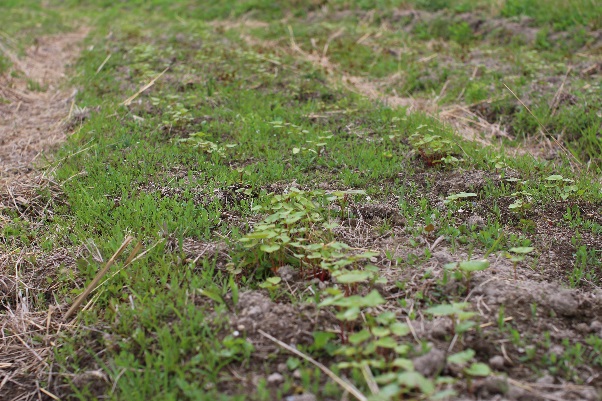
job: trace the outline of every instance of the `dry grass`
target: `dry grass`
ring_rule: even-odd
[[[88,33],[88,29],[83,28],[74,32],[38,38],[36,47],[27,49],[25,59],[18,59],[4,44],[0,50],[10,56],[15,77],[8,74],[0,77],[0,95],[10,102],[0,105],[0,113],[3,117],[0,122],[0,211],[9,209],[11,213],[16,213],[34,229],[44,224],[53,213],[48,204],[48,197],[40,195],[40,187],[45,187],[50,196],[57,199],[61,197],[60,188],[34,170],[34,165],[43,153],[65,139],[64,123],[68,118],[75,92],[63,87],[66,71],[79,54],[79,44]],[[83,247],[73,249],[57,248],[48,254],[35,247],[14,247],[15,251],[0,256],[0,393],[3,400],[59,399],[54,393],[61,382],[53,372],[54,349],[61,332],[71,328],[63,323],[60,316],[62,307],[45,296],[55,291],[60,283],[54,281],[60,269],[70,269],[82,255]],[[0,216],[0,228],[4,228],[10,221]]]

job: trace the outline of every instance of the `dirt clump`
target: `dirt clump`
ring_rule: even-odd
[[[260,334],[260,329],[288,344],[303,344],[308,345],[313,343],[312,333],[317,322],[317,318],[324,317],[324,313],[316,310],[315,306],[311,304],[299,304],[295,305],[275,302],[261,292],[253,291],[248,291],[241,294],[239,300],[240,310],[231,320],[232,327],[236,330],[247,333],[247,339],[253,343],[258,350],[274,351],[275,345]]]

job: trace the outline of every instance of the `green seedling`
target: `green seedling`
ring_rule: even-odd
[[[183,143],[188,145],[205,153],[211,154],[215,153],[221,157],[225,156],[225,152],[227,148],[231,148],[237,146],[236,144],[226,144],[225,146],[221,146],[204,138],[208,135],[202,132],[198,132],[190,135],[188,138],[178,139],[177,142]]]
[[[364,195],[367,193],[363,190],[348,190],[344,191],[333,191],[328,193],[327,200],[331,202],[336,202],[340,208],[340,217],[343,218],[345,217],[345,209],[346,211],[350,201],[350,197],[353,195]]]
[[[451,395],[447,392],[436,392],[435,382],[432,380],[413,370],[406,370],[408,371],[386,373],[375,378],[376,383],[381,385],[377,400],[394,400],[405,399],[410,390],[417,390],[429,399],[444,399],[444,397]]]
[[[474,40],[475,37],[471,27],[466,22],[462,22],[449,26],[450,38],[461,46],[463,54],[464,55],[468,52],[470,43]]]
[[[504,160],[502,156],[496,156],[489,160],[490,165],[491,165],[497,170],[503,169],[503,168],[507,167],[507,164]],[[508,182],[511,179],[507,179]]]
[[[424,311],[430,315],[443,317],[447,316],[451,319],[453,331],[457,334],[463,333],[472,327],[476,324],[474,321],[468,320],[476,314],[464,310],[471,305],[467,302],[461,302],[463,303],[442,304],[431,307]]]
[[[472,384],[472,378],[477,377],[488,377],[492,372],[489,366],[483,363],[474,362],[469,365],[467,364],[475,357],[475,351],[471,349],[467,349],[447,357],[447,362],[458,366],[463,367],[462,372],[466,379],[468,388],[470,389]]]
[[[449,263],[444,266],[445,269],[454,270],[460,271],[464,276],[466,280],[466,284],[467,292],[469,291],[470,285],[471,276],[473,272],[480,271],[484,270],[488,268],[490,264],[488,260],[483,259],[481,260],[473,260],[458,262]]]
[[[514,275],[515,281],[517,278],[517,264],[525,259],[526,255],[535,249],[532,247],[514,247],[510,249],[508,254],[507,252],[507,256],[513,263]]]
[[[459,202],[463,202],[465,200],[469,198],[476,197],[477,195],[476,193],[472,193],[460,192],[462,193],[454,194],[450,195],[445,198],[444,203],[447,204]]]
[[[449,159],[449,157],[456,156],[458,152],[456,151],[457,146],[451,141],[443,138],[439,135],[431,134],[425,134],[417,131],[415,134],[411,135],[408,139],[413,148],[417,151],[428,166],[434,166],[442,163],[444,158],[445,159],[452,164],[461,161],[454,157],[454,159]],[[425,127],[426,126],[419,126],[418,130]]]
[[[571,195],[578,192],[578,187],[574,184],[574,180],[565,178],[561,175],[552,175],[546,178],[546,180],[549,183],[545,185],[548,188],[555,188],[558,192],[561,198],[564,200],[568,199]]]
[[[250,170],[249,172],[245,167],[240,167],[236,168],[236,170],[239,174],[239,180],[242,184],[243,180],[243,177],[246,176],[250,176],[251,174]]]
[[[263,282],[259,284],[259,288],[267,289],[270,294],[271,298],[275,298],[276,292],[280,287],[280,284],[282,280],[281,277],[269,277]]]
[[[327,136],[322,136],[318,137],[318,141],[307,140],[306,142],[308,145],[301,147],[294,147],[292,151],[293,154],[306,153],[308,152],[317,155],[323,153],[324,149],[328,142],[323,142],[323,140],[331,139],[332,135]]]
[[[528,192],[524,191],[519,191],[511,194],[516,198],[513,203],[508,206],[510,210],[517,213],[521,216],[524,217],[527,211],[531,209],[532,206],[531,199],[532,194]]]
[[[351,326],[350,323],[358,319],[363,308],[376,307],[386,302],[377,290],[373,290],[365,296],[355,295],[348,296],[340,290],[335,288],[331,288],[326,291],[329,296],[319,303],[318,307],[334,306],[338,311],[336,317],[340,322],[340,338],[342,343],[345,344],[348,342],[348,331]]]

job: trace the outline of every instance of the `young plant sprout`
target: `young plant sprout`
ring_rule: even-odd
[[[517,197],[512,204],[507,207],[512,211],[517,213],[521,216],[524,217],[527,211],[532,208],[531,198],[532,194],[528,192],[524,191],[513,192],[511,195]]]
[[[473,272],[477,271],[481,271],[487,269],[490,265],[488,260],[484,259],[480,260],[472,260],[460,262],[455,262],[444,265],[444,268],[447,269],[460,271],[465,277],[466,281],[467,292],[469,291],[470,285],[471,276]]]
[[[517,264],[525,259],[526,255],[535,249],[532,247],[514,247],[508,250],[512,253],[507,253],[507,257],[513,262],[514,275],[515,281],[517,278]]]
[[[463,333],[475,325],[476,323],[470,320],[468,320],[476,314],[474,312],[464,311],[470,304],[466,302],[460,302],[462,303],[442,304],[431,307],[425,310],[425,312],[434,316],[442,317],[446,316],[451,319],[452,327],[454,333],[459,334]]]
[[[468,387],[472,388],[472,377],[486,377],[492,374],[491,368],[486,364],[478,362],[473,362],[469,365],[468,365],[473,359],[475,355],[475,351],[471,349],[467,349],[465,350],[451,355],[447,357],[447,362],[450,364],[456,365],[463,368],[462,372],[466,379]]]
[[[551,175],[545,179],[549,182],[545,186],[549,188],[556,188],[556,189],[563,200],[566,200],[570,196],[578,191],[578,187],[574,184],[574,180],[565,178],[561,175]]]
[[[447,196],[444,202],[446,204],[457,200],[462,199],[473,197],[476,197],[477,195],[476,193],[472,193],[460,192],[462,193],[454,194]]]

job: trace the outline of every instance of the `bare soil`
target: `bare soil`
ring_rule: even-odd
[[[87,29],[81,29],[75,32],[38,38],[36,46],[27,49],[25,59],[13,59],[16,77],[10,74],[0,77],[0,94],[7,102],[0,105],[0,114],[4,115],[0,123],[0,184],[10,185],[11,183],[21,181],[32,172],[33,163],[40,158],[41,154],[50,149],[65,138],[66,133],[62,123],[66,122],[70,114],[70,110],[76,92],[62,87],[67,69],[79,53],[78,45],[87,35]]]

